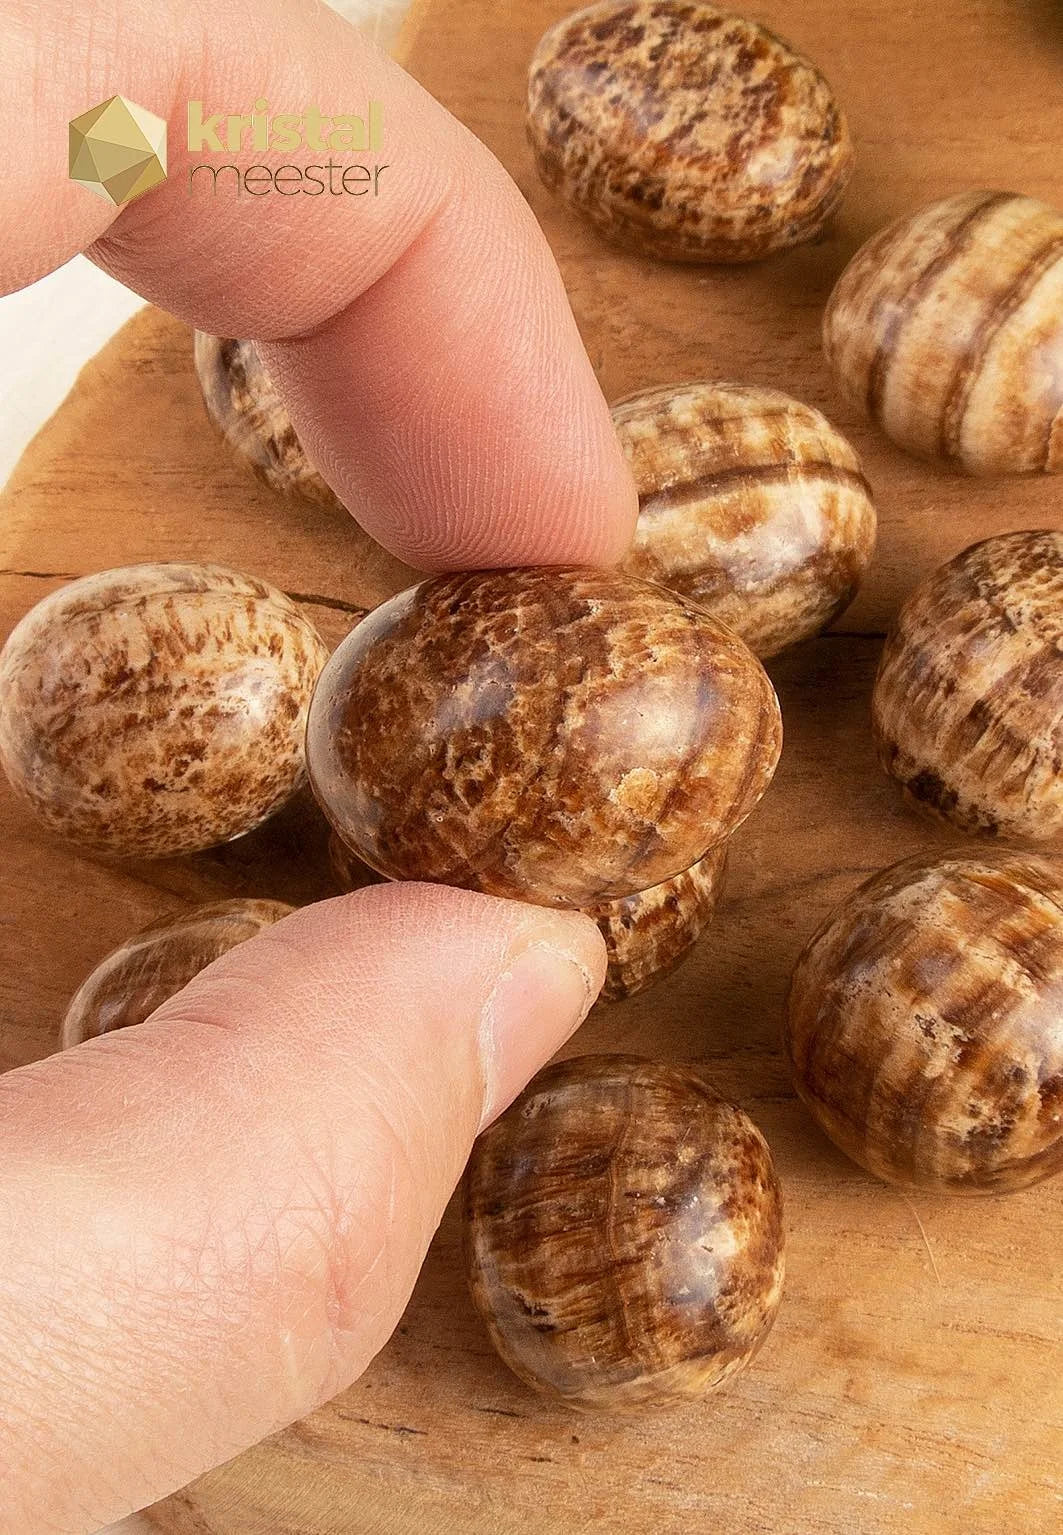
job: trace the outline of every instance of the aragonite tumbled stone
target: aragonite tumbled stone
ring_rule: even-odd
[[[613,572],[588,569],[526,569],[446,575],[428,580],[376,608],[342,643],[323,672],[311,708],[306,741],[313,792],[342,840],[366,863],[392,878],[429,880],[570,908],[634,894],[685,869],[730,835],[757,803],[773,775],[782,742],[778,703],[763,668],[741,640],[709,614],[661,587]]]
[[[597,923],[605,941],[608,958],[606,978],[600,994],[601,1001],[619,1001],[642,992],[672,972],[682,962],[712,920],[721,893],[726,865],[726,844],[722,844],[706,853],[693,867],[637,894],[583,908]]]
[[[542,37],[529,67],[527,127],[536,164],[544,183],[606,236],[647,256],[691,262],[746,262],[813,238],[840,202],[852,171],[853,152],[846,122],[826,80],[813,64],[760,24],[695,0],[606,0],[561,19]]]
[[[161,919],[136,933],[101,961],[72,998],[61,1028],[61,1044],[64,1049],[90,1038],[141,1023],[215,959],[288,915],[293,908],[279,901],[239,898],[202,905]]]
[[[523,1381],[569,1408],[622,1411],[689,1400],[715,1389],[750,1362],[767,1335],[781,1301],[784,1273],[781,1195],[768,1145],[745,1112],[717,1096],[695,1068],[604,1054],[559,1062],[543,1071],[475,1144],[464,1185],[464,1248],[472,1298],[501,1357]]]
[[[320,636],[288,596],[267,583],[217,565],[173,562],[123,567],[76,580],[45,597],[18,624],[0,652],[0,764],[13,788],[50,831],[94,852],[122,857],[161,857],[193,852],[233,839],[252,829],[287,802],[304,781],[304,723],[314,683],[328,653]]]
[[[347,515],[346,509],[308,459],[283,401],[267,372],[254,342],[195,332],[194,349],[195,366],[207,414],[236,458],[245,464],[264,483],[283,494],[297,496]]]
[[[838,280],[825,312],[823,332],[826,355],[844,394],[876,421],[894,442],[919,456],[947,460],[969,472],[984,475],[1063,470],[1063,214],[1032,198],[1001,191],[965,192],[923,208],[880,231],[859,250]]]
[[[823,630],[852,600],[869,565],[875,547],[876,515],[869,487],[854,449],[820,412],[774,389],[712,380],[646,390],[620,401],[612,408],[616,430],[639,493],[640,511],[634,540],[621,568],[674,589],[707,609],[735,630],[764,659]]]
[[[1006,533],[975,544],[925,577],[904,603],[885,645],[873,690],[872,717],[880,761],[913,803],[968,831],[1043,842],[1063,835],[1063,532],[1047,530]]]
[[[957,1193],[1002,1193],[1021,1190],[1063,1170],[1063,883],[1050,863],[1011,851],[993,848],[911,858],[883,871],[860,886],[813,936],[797,964],[790,992],[785,1040],[797,1091],[827,1135],[856,1162],[893,1185]]]

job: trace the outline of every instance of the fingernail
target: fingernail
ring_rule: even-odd
[[[484,1010],[481,1044],[485,1081],[484,1109],[480,1123],[481,1130],[508,1106],[539,1067],[545,1063],[582,1023],[595,999],[602,980],[594,950],[581,933],[572,951],[561,949],[547,939],[533,940],[517,953],[499,979]]]

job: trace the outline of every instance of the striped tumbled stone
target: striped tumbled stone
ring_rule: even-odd
[[[472,1300],[497,1351],[519,1379],[567,1408],[599,1414],[688,1402],[720,1387],[751,1363],[773,1324],[782,1296],[785,1270],[782,1198],[769,1147],[750,1117],[715,1093],[697,1067],[600,1053],[553,1063],[537,1076],[519,1098],[475,1143],[464,1181],[463,1248]]]
[[[909,859],[874,876],[851,895],[813,936],[798,962],[790,990],[784,1040],[798,1093],[826,1134],[857,1163],[893,1185],[959,1193],[1001,1193],[1024,1189],[1063,1169],[1063,890],[1057,870],[1041,860],[997,848]]]
[[[659,582],[701,605],[737,632],[758,655],[765,658],[824,629],[853,599],[874,550],[876,519],[870,491],[853,448],[822,414],[776,390],[713,380],[652,389],[628,397],[613,406],[614,424],[639,492],[640,511],[634,542],[622,568],[637,576]]]
[[[259,480],[286,496],[296,496],[346,515],[346,509],[308,459],[283,399],[266,370],[255,342],[195,332],[194,363],[208,417],[236,458],[247,466]]]
[[[873,722],[881,762],[913,801],[967,830],[1044,841],[1063,834],[1063,532],[1023,531],[1000,535],[975,544],[922,580],[905,603],[885,647],[873,693]]]
[[[879,232],[859,250],[838,281],[824,316],[824,349],[843,392],[870,415],[897,444],[922,457],[949,459],[973,474],[1059,471],[1063,466],[1063,215],[1039,201],[1007,192],[983,191],[960,194],[929,206]]]

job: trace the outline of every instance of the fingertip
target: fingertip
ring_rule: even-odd
[[[535,918],[518,937],[484,1007],[480,1047],[484,1073],[484,1097],[479,1129],[485,1128],[513,1101],[533,1075],[553,1056],[583,1022],[597,998],[605,977],[606,957],[604,941],[594,921],[579,913],[535,911]]]
[[[531,212],[496,162],[478,148],[473,191],[453,196],[392,268],[322,328],[262,347],[264,361],[287,399],[294,424],[311,460],[365,530],[392,553],[418,569],[429,571],[535,565],[612,564],[621,559],[633,536],[638,507],[636,490],[600,386],[580,337],[557,266]]]
[[[529,914],[514,946],[514,953],[532,944],[543,944],[566,956],[583,974],[587,989],[592,993],[592,1001],[596,998],[605,978],[607,963],[606,944],[595,920],[579,910],[550,909],[534,906],[521,906],[521,910]]]
[[[634,479],[614,437],[610,420],[609,426],[610,438],[603,454],[604,461],[600,477],[601,493],[597,506],[597,515],[592,514],[588,531],[588,553],[581,563],[611,567],[619,564],[629,549],[634,536],[639,509],[638,495]]]
[[[603,401],[601,417],[592,402],[586,408],[587,423],[570,464],[532,461],[526,438],[516,446],[525,463],[514,466],[513,480],[521,485],[513,494],[469,503],[457,516],[443,510],[454,506],[453,486],[422,489],[415,506],[388,511],[376,535],[382,540],[395,539],[393,550],[417,569],[430,573],[525,566],[616,566],[625,556],[633,539],[639,508],[635,483],[614,439]]]

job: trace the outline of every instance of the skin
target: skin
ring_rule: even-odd
[[[4,292],[23,286],[86,249],[98,264],[201,330],[257,340],[309,457],[347,505],[359,506],[368,532],[419,569],[618,560],[630,539],[636,514],[635,493],[549,249],[520,193],[488,151],[395,65],[332,12],[307,0],[188,0],[101,0],[88,9],[72,0],[0,0],[0,79],[11,121],[33,121],[5,180],[5,236],[0,271]],[[189,196],[184,124],[189,99],[236,112],[261,96],[278,112],[307,102],[348,104],[353,113],[370,100],[381,100],[392,191],[375,198]],[[170,121],[168,181],[119,213],[66,178],[68,120],[115,93],[116,81],[125,96]],[[312,151],[271,155],[250,149],[223,158],[240,166],[321,161]]]
[[[377,886],[297,913],[219,959],[143,1024],[86,1043],[0,1079],[0,1447],[2,1535],[88,1532],[165,1494],[307,1411],[355,1379],[392,1331],[474,1138],[582,1020],[604,978],[604,945],[591,919],[433,886]],[[421,567],[616,561],[632,535],[636,497],[550,255],[526,206],[493,158],[408,78],[323,7],[279,0],[143,1],[0,0],[0,87],[11,121],[33,121],[6,178],[0,292],[18,289],[81,251],[201,330],[258,339],[311,457],[347,504],[373,507],[367,529],[396,554]],[[385,102],[389,159],[398,169],[389,199],[273,199],[268,218],[251,198],[190,200],[180,132],[171,132],[170,180],[119,213],[66,180],[66,121],[116,90],[179,123],[189,97],[228,107],[264,95],[281,111],[290,102]]]

